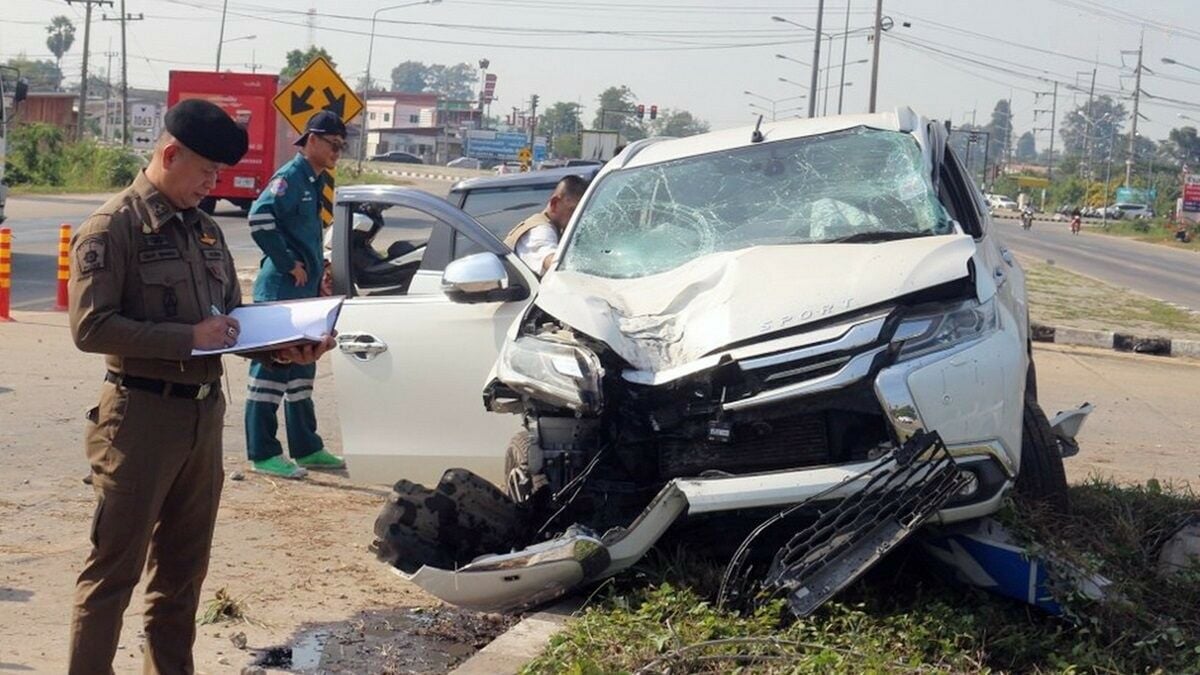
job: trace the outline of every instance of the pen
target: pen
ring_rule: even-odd
[[[212,316],[221,316],[223,312],[221,312],[214,303],[210,307],[210,312]]]

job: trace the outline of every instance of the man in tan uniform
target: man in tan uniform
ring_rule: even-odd
[[[557,249],[563,233],[588,184],[578,175],[568,175],[559,181],[544,210],[526,219],[513,228],[504,239],[504,243],[531,269],[540,276],[548,270],[556,258]]]
[[[98,407],[89,411],[85,445],[98,502],[91,527],[92,550],[77,581],[69,647],[69,673],[110,673],[121,630],[122,616],[144,567],[148,567],[144,668],[145,673],[192,673],[195,617],[207,568],[222,482],[222,432],[225,402],[218,383],[222,372],[220,356],[191,357],[192,349],[213,349],[236,345],[238,324],[225,314],[242,303],[233,260],[217,223],[195,207],[213,189],[219,169],[236,164],[247,150],[247,133],[214,103],[188,99],[170,110],[151,162],[131,186],[105,204],[83,223],[73,240],[69,288],[71,333],[80,350],[105,354],[107,372]],[[333,344],[330,337],[318,348],[275,353],[275,360],[314,361]]]

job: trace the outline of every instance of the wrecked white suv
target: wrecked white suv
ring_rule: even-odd
[[[489,410],[524,422],[508,446],[503,491],[465,470],[449,470],[433,489],[402,480],[376,524],[377,553],[419,585],[449,602],[485,610],[534,605],[632,565],[670,529],[724,544],[744,563],[752,544],[770,539],[770,582],[800,598],[822,600],[923,523],[957,521],[992,514],[1012,487],[1062,508],[1067,495],[1060,446],[1036,403],[1023,272],[990,231],[986,204],[947,144],[947,128],[903,109],[892,113],[772,123],[681,139],[653,139],[632,144],[595,177],[569,226],[555,266],[509,331],[483,397]],[[449,285],[470,278],[472,293],[499,293],[510,284],[512,258],[484,252],[455,261],[445,270]],[[838,579],[821,578],[833,560],[845,563]]]

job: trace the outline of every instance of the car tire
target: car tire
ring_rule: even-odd
[[[1027,396],[1025,400],[1020,471],[1015,482],[1017,498],[1027,502],[1042,505],[1055,512],[1066,513],[1069,509],[1068,489],[1063,462],[1056,438],[1045,414],[1035,399]]]
[[[200,210],[209,215],[214,214],[217,199],[213,197],[205,197],[199,202],[198,207]]]
[[[531,504],[540,493],[545,490],[548,483],[544,474],[532,472],[530,468],[530,451],[535,442],[531,433],[527,431],[519,431],[510,441],[505,453],[505,492],[513,502],[520,506]]]
[[[1025,398],[1028,400],[1038,401],[1038,390],[1035,364],[1030,353],[1029,365],[1027,370],[1025,392]]]

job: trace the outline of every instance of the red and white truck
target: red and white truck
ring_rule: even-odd
[[[290,158],[294,149],[291,144],[298,136],[281,118],[273,106],[273,100],[280,88],[280,76],[225,72],[169,71],[168,107],[182,100],[196,98],[212,101],[246,127],[249,135],[249,150],[238,164],[221,172],[214,190],[199,206],[208,213],[212,213],[218,200],[223,198],[246,211],[267,184],[276,169]]]

